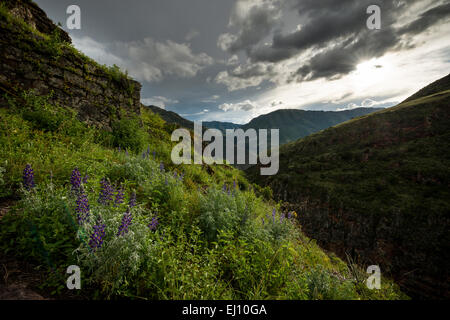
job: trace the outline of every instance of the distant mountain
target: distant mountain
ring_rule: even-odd
[[[303,230],[323,247],[336,253],[344,258],[348,255],[362,264],[380,266],[382,272],[393,275],[406,292],[414,297],[445,299],[450,298],[450,187],[450,75],[423,89],[399,105],[343,123],[281,147],[279,173],[273,176],[261,176],[257,166],[247,169],[248,177],[262,186],[270,186],[276,199],[285,201],[285,208],[297,212]]]
[[[294,109],[281,109],[258,117],[253,119],[247,124],[240,127],[245,130],[249,128],[258,129],[280,129],[280,144],[284,144],[298,139],[327,128],[342,122],[380,110],[379,108],[357,108],[352,110],[340,111],[309,111]]]
[[[379,108],[357,108],[352,110],[340,111],[309,111],[293,109],[284,109],[275,111],[255,118],[245,125],[241,125],[229,122],[213,121],[203,121],[203,129],[210,128],[219,129],[225,134],[225,129],[233,129],[242,128],[244,131],[250,128],[257,129],[280,129],[280,144],[284,144],[327,128],[350,119],[380,110]],[[193,122],[182,117],[174,112],[165,110],[156,106],[151,105],[147,107],[162,117],[166,122],[176,124],[181,127],[187,128],[193,130],[194,126]]]
[[[182,117],[176,113],[171,111],[168,111],[156,106],[151,105],[149,106],[145,106],[148,108],[153,112],[161,116],[162,119],[169,123],[177,124],[178,126],[192,130],[194,130],[194,124],[193,122]]]
[[[225,133],[225,130],[228,129],[235,129],[241,127],[241,125],[229,122],[211,121],[204,121],[202,126],[213,129],[218,129]]]

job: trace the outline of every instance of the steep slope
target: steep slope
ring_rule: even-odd
[[[403,102],[406,102],[411,101],[419,98],[431,95],[438,92],[442,92],[450,89],[450,74],[438,80],[423,88],[416,93],[409,97]]]
[[[252,120],[247,124],[243,125],[241,128],[245,130],[249,128],[257,129],[270,129],[272,128],[280,130],[280,144],[284,144],[298,139],[327,128],[350,119],[380,110],[379,108],[355,108],[357,109],[342,111],[310,111],[290,109],[284,109],[275,111],[265,115],[262,115]]]
[[[286,202],[285,207],[299,212],[299,220],[308,235],[318,240],[322,246],[337,253],[343,258],[347,252],[364,265],[379,264],[384,272],[392,273],[402,287],[410,294],[416,297],[449,298],[450,239],[449,224],[450,194],[449,190],[450,176],[450,121],[450,89],[423,97],[433,92],[427,89],[414,96],[421,98],[402,103],[397,106],[341,124],[282,147],[280,151],[280,170],[277,175],[269,177],[259,176],[257,168],[248,169],[248,177],[264,186],[271,186],[276,198]],[[438,89],[448,89],[448,76],[439,82]]]
[[[174,112],[165,110],[156,106],[151,105],[149,106],[144,106],[149,109],[154,113],[159,115],[162,119],[168,123],[176,124],[178,126],[192,130],[194,130],[194,124],[193,122],[182,117],[176,113]]]

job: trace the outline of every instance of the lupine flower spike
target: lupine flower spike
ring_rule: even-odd
[[[119,227],[118,231],[117,236],[122,236],[128,233],[128,228],[132,223],[132,217],[131,213],[128,207],[127,211],[123,215],[121,224]]]
[[[78,191],[80,190],[81,182],[81,176],[80,172],[76,166],[75,169],[73,169],[70,180],[70,182],[72,186],[72,190],[74,191]]]
[[[100,183],[101,183],[101,188],[98,201],[100,204],[107,205],[112,201],[113,197],[113,190],[111,186],[107,180],[106,179],[102,179]]]
[[[82,189],[79,194],[76,202],[77,206],[76,208],[78,223],[81,224],[88,220],[90,215],[90,209],[87,196]]]
[[[120,187],[117,191],[117,192],[115,196],[114,202],[114,206],[116,207],[124,202],[124,194],[121,188]]]
[[[148,226],[151,231],[156,231],[156,229],[159,223],[158,220],[157,216],[154,216],[151,221],[149,225]]]
[[[129,200],[129,207],[132,208],[132,207],[136,206],[136,192],[133,192]]]
[[[104,237],[105,237],[105,231],[106,225],[102,223],[101,219],[96,223],[98,224],[93,226],[94,231],[93,233],[90,237],[89,245],[93,251],[94,251],[102,246]]]
[[[23,183],[25,188],[29,191],[33,188],[35,187],[34,176],[34,172],[30,164],[27,164],[24,170],[23,171]]]

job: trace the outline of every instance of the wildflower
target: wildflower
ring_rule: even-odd
[[[72,186],[72,190],[77,191],[79,191],[81,184],[81,176],[80,172],[76,166],[75,169],[73,169],[70,180],[70,182]]]
[[[167,187],[168,183],[168,180],[166,175],[165,180],[165,184]]]
[[[34,172],[30,164],[29,165],[28,163],[23,171],[23,180],[25,188],[29,191],[30,190],[35,187],[34,176]]]
[[[156,229],[159,223],[158,220],[157,216],[154,216],[151,221],[149,225],[147,226],[149,227],[151,231],[156,231]]]
[[[265,223],[265,219],[264,218],[260,218],[262,219],[262,224],[264,227]]]
[[[147,149],[147,159],[149,157],[150,153],[150,146],[148,146]]]
[[[153,151],[153,157],[155,160],[156,156],[156,151]]]
[[[160,171],[163,172],[164,170],[164,165],[162,161],[160,164]]]
[[[83,189],[79,194],[76,202],[77,206],[76,208],[78,223],[81,224],[86,221],[89,218],[90,214],[90,209],[87,196],[84,192]]]
[[[122,236],[127,233],[128,233],[128,228],[132,223],[132,217],[131,213],[128,208],[126,212],[124,213],[121,224],[119,227],[118,231],[117,236]]]
[[[145,159],[146,158],[146,154],[144,151],[142,154],[142,158]]]
[[[276,211],[275,207],[272,212],[272,217],[274,223],[275,221]]]
[[[88,182],[88,178],[89,178],[88,174],[85,174],[85,175],[82,180],[82,183],[85,184]]]
[[[113,189],[107,180],[105,178],[101,180],[101,190],[99,196],[98,202],[101,204],[106,205],[108,205],[113,198]]]
[[[117,190],[117,194],[115,196],[114,202],[114,206],[117,207],[118,205],[123,203],[124,198],[124,194],[121,188]]]
[[[121,151],[121,147],[119,145],[118,150],[120,154]]]
[[[227,189],[227,187],[225,183],[224,182],[222,189],[222,190],[224,193]]]
[[[130,198],[129,203],[129,207],[131,208],[135,206],[136,206],[136,192],[133,192]]]
[[[182,181],[184,177],[184,173],[183,172],[180,176],[179,174],[179,180]]]
[[[101,219],[97,225],[92,226],[94,230],[93,234],[90,237],[89,245],[94,251],[102,246],[103,242],[103,238],[105,237],[105,231],[106,225],[101,223]]]
[[[127,150],[126,149],[125,153],[128,158],[129,154]]]
[[[236,182],[234,179],[233,184],[233,189],[236,189],[237,185],[236,186]]]
[[[292,217],[292,213],[293,212],[289,211],[287,217],[289,219],[293,218]]]
[[[174,177],[176,180],[177,176],[177,172],[174,172],[173,178]]]

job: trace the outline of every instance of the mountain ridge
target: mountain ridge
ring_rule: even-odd
[[[280,170],[277,175],[268,177],[259,176],[257,166],[247,170],[247,176],[252,181],[272,188],[275,198],[284,202],[284,207],[299,212],[302,229],[310,236],[318,240],[320,245],[344,258],[348,255],[364,264],[379,264],[381,269],[391,273],[405,291],[413,297],[441,299],[449,295],[449,260],[448,250],[449,203],[450,159],[448,153],[442,152],[450,147],[449,125],[450,77],[446,76],[430,85],[398,105],[345,122],[280,147]]]

